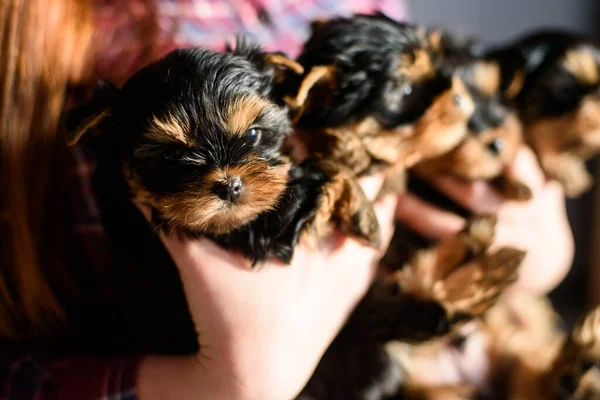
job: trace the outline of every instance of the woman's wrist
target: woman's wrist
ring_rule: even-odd
[[[245,380],[223,365],[219,365],[217,360],[210,358],[201,358],[197,355],[167,356],[155,355],[142,358],[138,371],[137,382],[138,399],[142,400],[197,399],[263,400],[268,399],[280,399],[279,395],[273,392],[278,385],[265,379],[258,373],[252,376],[247,376]]]
[[[204,369],[195,355],[177,356],[157,356],[148,356],[141,360],[138,372],[137,382],[138,396],[139,400],[170,399],[182,399],[201,398],[206,399],[231,398],[232,393],[226,391],[235,389],[222,386],[221,377],[214,375],[214,369],[208,364]]]

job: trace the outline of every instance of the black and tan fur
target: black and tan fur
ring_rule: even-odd
[[[427,30],[419,26],[397,23],[379,14],[372,16],[361,15],[313,23],[313,32],[298,59],[306,71],[302,79],[290,78],[286,100],[294,112],[298,134],[309,155],[345,166],[357,177],[383,171],[387,177],[385,191],[403,190],[402,184],[406,169],[426,160],[441,156],[458,145],[469,133],[468,123],[477,107],[462,77],[454,73],[446,74],[438,66],[435,53],[428,41]],[[399,293],[441,304],[446,314],[459,319],[468,319],[483,313],[495,300],[504,287],[515,279],[515,271],[522,258],[522,252],[505,248],[492,255],[487,252],[494,230],[494,218],[476,218],[458,235],[434,247],[415,253],[401,265],[396,265],[397,272],[383,277],[381,282],[386,283],[388,294]],[[325,355],[302,395],[301,399],[382,399],[397,393],[402,384],[402,377],[391,363],[384,347],[390,336],[357,323],[352,317],[347,325],[353,329],[342,331]],[[365,319],[381,319],[393,324],[408,320],[403,313],[388,314],[385,310],[359,306],[356,311],[363,314]],[[411,318],[420,328],[421,322],[439,320],[432,310],[419,309]],[[405,333],[404,341],[411,342],[433,338],[442,334],[423,336],[424,330],[418,329],[420,337]],[[368,295],[381,296],[385,291]],[[458,280],[463,280],[464,285],[457,285]]]
[[[441,392],[450,399],[475,400],[501,399],[512,400],[592,400],[600,397],[600,310],[596,308],[582,315],[571,328],[566,330],[548,299],[524,292],[516,292],[502,297],[495,306],[486,313],[478,327],[485,337],[484,347],[489,365],[485,378],[488,383],[486,389],[469,384],[436,386],[415,383],[410,377],[407,386],[406,397],[416,400],[438,400]],[[432,356],[444,346],[452,346],[452,342],[457,343],[455,351],[461,352],[462,343],[468,339],[468,335],[454,340],[408,347],[400,342],[389,345],[390,352],[402,370],[411,377],[411,359]]]
[[[598,367],[598,310],[594,310],[581,318],[573,328],[565,333],[561,328],[549,302],[545,299],[523,294],[508,293],[500,302],[489,309],[484,316],[481,327],[486,336],[490,371],[487,378],[491,385],[484,390],[467,384],[462,385],[428,386],[411,381],[411,359],[434,355],[437,349],[459,343],[455,351],[460,351],[464,338],[453,341],[444,340],[416,346],[394,345],[390,349],[407,377],[404,396],[413,399],[556,399],[600,399],[600,371]],[[595,153],[594,137],[598,134],[594,125],[595,117],[589,105],[595,95],[597,68],[593,48],[586,46],[574,51],[572,35],[532,36],[528,45],[533,46],[517,55],[515,47],[486,58],[477,57],[479,65],[485,65],[484,71],[472,71],[465,81],[469,87],[478,89],[473,98],[492,100],[507,111],[510,125],[503,124],[491,130],[493,135],[500,127],[513,150],[522,140],[514,140],[517,129],[513,121],[516,113],[523,121],[527,143],[533,146],[543,163],[545,158],[563,173],[575,170],[570,176],[557,176],[545,168],[550,177],[558,178],[571,197],[581,193],[589,183],[583,161]],[[485,156],[485,143],[492,143],[483,135],[470,136],[458,148],[442,157],[425,162],[413,169],[422,179],[444,173],[466,180],[495,178],[504,163],[510,162],[515,153],[509,149],[508,154],[496,151],[496,162],[491,162]],[[503,178],[503,184],[493,181],[501,192],[510,198],[527,199],[530,194],[528,189],[518,182],[508,182]],[[524,85],[530,77],[522,69],[509,69],[527,62],[527,58],[539,57],[540,73],[537,84]],[[429,200],[436,197],[438,204],[445,202],[431,187],[420,184],[416,188],[420,195]],[[464,51],[459,57],[448,57],[452,62],[464,65],[465,57]],[[450,209],[462,215],[469,215],[466,210],[452,203]],[[569,101],[561,100],[561,85],[571,96]],[[519,92],[537,93],[538,97],[521,94],[522,100],[518,100]],[[537,49],[554,43],[556,48]],[[554,115],[550,120],[542,119]],[[535,51],[543,52],[534,56]]]
[[[485,57],[501,64],[502,88],[506,101],[517,109],[523,122],[526,140],[539,157],[542,167],[548,176],[559,181],[569,197],[576,197],[588,189],[592,182],[584,163],[600,151],[600,48],[594,40],[573,33],[561,31],[544,31],[525,35],[517,41],[489,51]]]
[[[258,47],[241,43],[234,49],[222,53],[201,49],[176,50],[135,74],[119,89],[104,86],[89,103],[71,111],[69,120],[74,142],[86,132],[98,133],[97,137],[86,136],[102,155],[95,178],[95,184],[118,275],[112,277],[121,331],[108,335],[102,345],[112,351],[187,353],[198,351],[197,336],[187,309],[177,269],[130,199],[140,201],[152,209],[154,226],[167,232],[208,237],[223,247],[240,252],[251,261],[260,262],[273,257],[289,263],[296,244],[304,234],[305,239],[318,238],[336,225],[358,237],[367,232],[378,232],[378,226],[367,223],[375,219],[370,203],[361,202],[362,191],[346,167],[328,159],[314,157],[294,166],[282,151],[282,142],[291,130],[287,107],[278,93],[279,68],[295,65],[292,61],[261,52]],[[323,365],[342,361],[334,352],[343,350],[350,359],[365,357],[346,344],[361,342],[368,348],[381,349],[380,344],[392,339],[419,341],[447,333],[455,322],[479,312],[495,299],[500,290],[513,279],[514,267],[478,276],[471,287],[479,294],[467,303],[462,295],[445,298],[443,294],[427,297],[411,288],[417,286],[410,277],[403,278],[404,287],[395,279],[377,279],[355,310],[323,361]],[[362,398],[359,391],[387,378],[369,371],[352,385],[344,399]],[[329,387],[330,369],[319,368],[306,388]],[[389,360],[375,350],[367,356],[388,367]],[[478,250],[470,251],[466,242],[464,253],[482,255]],[[387,384],[395,388],[400,381],[391,378]],[[458,269],[462,262],[446,270]]]

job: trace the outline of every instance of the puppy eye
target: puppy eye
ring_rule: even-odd
[[[163,159],[168,162],[180,161],[183,157],[183,152],[180,150],[174,149],[163,153]]]
[[[488,144],[488,149],[493,152],[493,153],[498,154],[502,151],[503,145],[502,139],[498,138]]]
[[[457,106],[459,106],[460,105],[462,100],[462,96],[458,95],[454,95],[452,99],[453,103]]]
[[[252,128],[248,130],[247,130],[245,134],[245,137],[251,144],[255,145],[260,141],[261,135],[261,130],[256,128]]]
[[[402,91],[405,96],[407,96],[411,94],[413,90],[411,86],[407,85],[405,85]]]

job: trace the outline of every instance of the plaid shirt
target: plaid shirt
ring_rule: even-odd
[[[308,34],[309,22],[314,19],[360,12],[368,13],[379,9],[398,21],[407,17],[404,0],[232,0],[228,1],[208,0],[159,0],[158,5],[159,35],[154,56],[158,57],[177,47],[205,46],[218,50],[222,50],[225,42],[241,32],[261,43],[265,49],[284,51],[290,56],[296,56]],[[136,398],[136,381],[137,359],[108,359],[68,357],[58,360],[43,360],[26,355],[0,361],[0,400],[100,399],[127,400]],[[95,272],[100,283],[104,272],[110,265],[106,239],[90,180],[94,167],[94,150],[75,145],[71,152],[71,170],[65,171],[70,198],[71,222],[76,245],[84,256],[83,262]],[[146,12],[136,1],[114,0],[99,0],[97,18],[103,37],[108,38],[108,46],[100,46],[97,69],[99,75],[115,77],[115,71],[119,71],[118,80],[123,80],[141,66],[141,56],[135,41],[126,39],[135,37],[132,20]],[[109,284],[105,282],[107,296],[110,291]]]

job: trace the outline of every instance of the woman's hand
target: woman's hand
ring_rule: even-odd
[[[547,293],[560,283],[569,271],[574,254],[574,241],[567,217],[563,190],[557,182],[546,180],[532,151],[523,147],[507,172],[509,176],[529,186],[533,193],[533,199],[527,202],[507,201],[489,185],[483,182],[468,184],[446,177],[437,179],[433,185],[459,204],[477,214],[496,213],[498,219],[495,246],[510,246],[528,251],[519,272],[519,279],[516,286],[539,294]],[[408,193],[400,196],[398,203],[397,217],[413,229],[428,237],[436,239],[452,235],[461,229],[465,222],[461,217],[439,209]]]
[[[249,263],[235,254],[225,251],[208,240],[181,240],[161,234],[161,239],[173,258],[180,272],[189,305],[199,337],[200,353],[194,357],[171,358],[161,357],[148,357],[142,364],[139,382],[141,399],[191,398],[193,394],[199,398],[276,400],[293,398],[303,387],[312,374],[319,360],[342,326],[352,309],[366,292],[373,278],[381,253],[337,234],[314,250],[300,243],[290,266],[274,261],[267,262],[256,270],[249,269]],[[386,247],[392,234],[395,197],[388,197],[376,205],[376,211],[381,225],[383,242]],[[374,198],[383,180],[378,177],[365,180],[363,187],[370,198]]]

